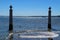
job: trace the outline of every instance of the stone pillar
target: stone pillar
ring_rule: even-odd
[[[9,32],[12,32],[13,30],[13,18],[12,11],[13,13],[12,6],[13,5],[10,5],[9,16]]]
[[[12,36],[13,30],[13,14],[12,5],[10,5],[9,16],[9,38],[7,39],[12,40],[13,40],[13,34]]]
[[[48,31],[51,31],[51,7],[49,7],[48,16]]]
[[[48,31],[51,32],[51,7],[49,7],[48,16]],[[54,40],[52,38],[48,38],[48,40]]]

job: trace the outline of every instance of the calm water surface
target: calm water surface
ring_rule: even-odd
[[[47,30],[47,27],[48,23],[47,25],[48,21],[47,19],[49,18],[45,17],[14,17],[13,20],[13,31],[17,31],[28,30]],[[0,40],[6,40],[7,35],[8,37],[9,31],[8,33],[9,23],[9,18],[8,17],[4,17],[0,16]],[[60,17],[52,17],[52,31],[60,31]],[[41,40],[37,38],[38,39],[34,39],[32,38],[33,39],[23,38],[15,37],[15,36],[14,34],[13,40]],[[60,36],[56,38],[52,38],[55,40],[60,40]],[[40,39],[43,40],[48,40],[46,39]],[[58,34],[60,34],[59,32]]]

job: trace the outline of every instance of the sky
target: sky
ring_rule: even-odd
[[[0,16],[9,16],[9,6],[12,5],[13,7],[13,16],[47,16],[48,14],[48,9],[50,5],[52,9],[51,8],[52,12],[51,14],[54,16],[55,15],[60,15],[60,0],[0,0]]]

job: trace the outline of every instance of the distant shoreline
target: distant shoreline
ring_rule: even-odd
[[[12,16],[15,17],[49,17],[47,16]],[[10,17],[8,16],[0,16],[1,17]],[[53,17],[60,17],[60,16],[50,16]]]

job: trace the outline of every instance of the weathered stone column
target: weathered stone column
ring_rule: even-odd
[[[9,31],[12,32],[13,30],[13,15],[12,14],[13,10],[12,9],[12,5],[10,5],[9,16]]]
[[[12,5],[10,5],[9,16],[9,38],[7,39],[12,40],[13,40],[13,34],[12,36],[13,30],[13,14]]]
[[[51,32],[51,7],[49,7],[48,14],[48,31]],[[48,40],[54,40],[52,38],[48,38]]]
[[[51,31],[51,7],[49,7],[48,16],[48,31]]]

